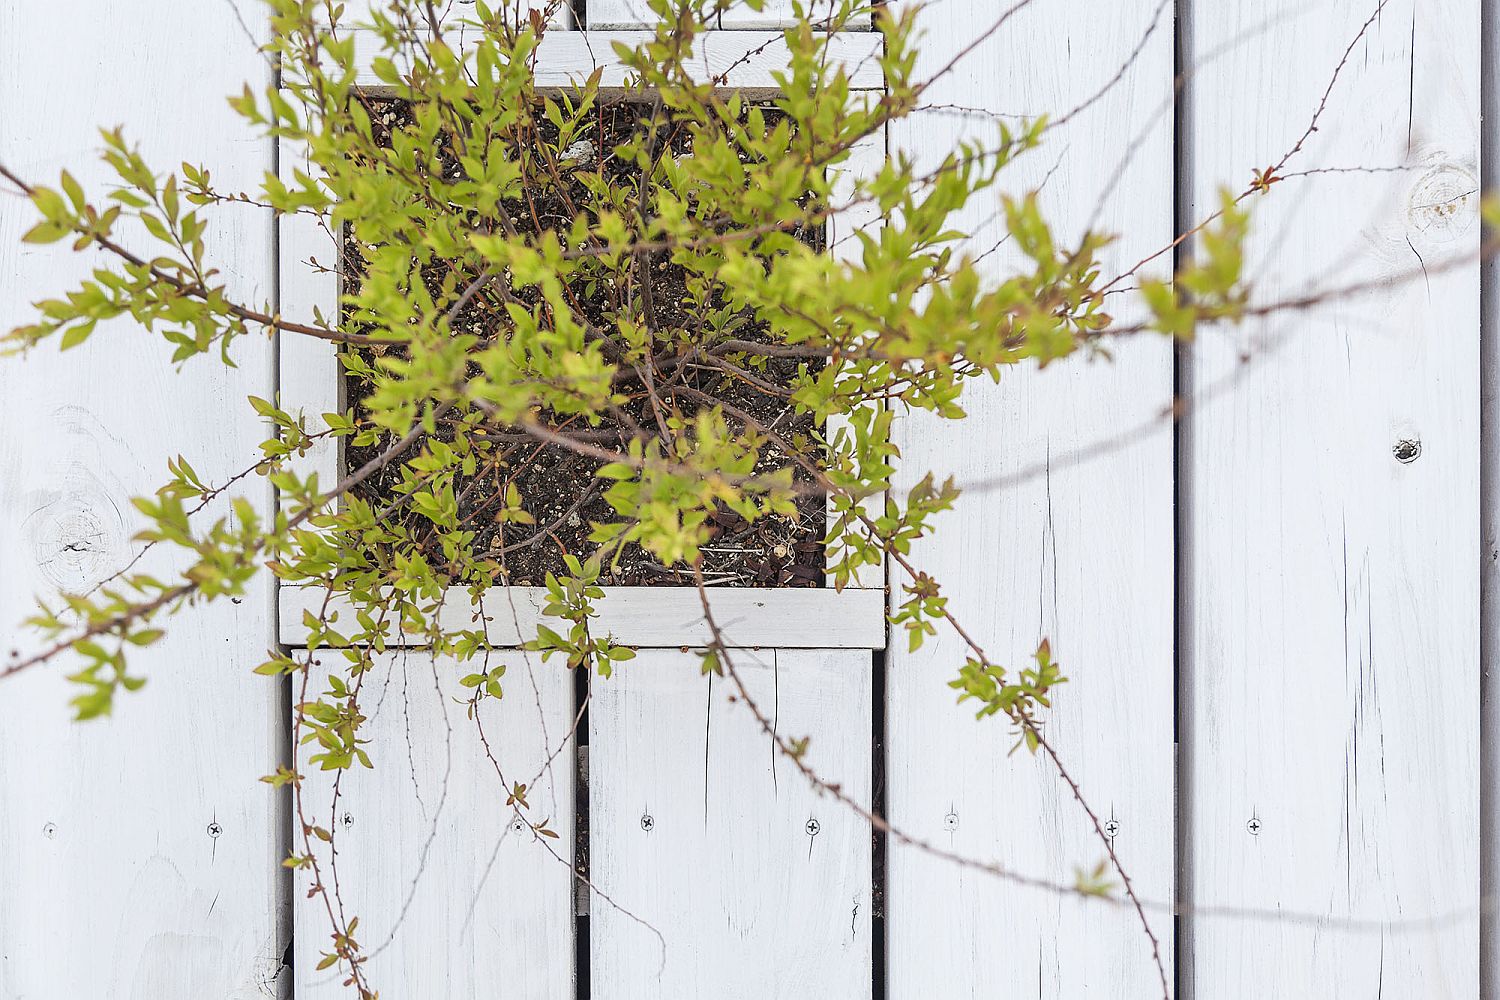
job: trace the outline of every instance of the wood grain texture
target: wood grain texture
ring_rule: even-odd
[[[714,30],[742,30],[786,27],[795,23],[795,10],[793,0],[765,0],[760,10],[755,10],[742,0],[727,5],[727,9],[711,18],[708,25]],[[646,0],[588,0],[587,17],[590,30],[644,27],[654,23],[655,18]],[[826,0],[808,0],[804,4],[813,19],[829,17],[835,7]],[[857,23],[868,24],[870,18],[866,14]]]
[[[847,589],[840,593],[828,588],[711,588],[710,602],[727,644],[736,647],[884,648],[886,635],[884,591]],[[689,587],[605,587],[605,598],[597,602],[592,628],[628,646],[678,647],[708,644],[711,640],[697,592]],[[471,629],[482,616],[490,643],[499,646],[516,646],[535,637],[537,624],[548,620],[541,614],[547,598],[545,588],[518,587],[488,589],[481,609],[470,604],[466,591],[451,589],[438,615],[445,629]],[[282,642],[294,646],[307,644],[302,612],[320,610],[324,592],[285,586],[280,591]],[[348,603],[337,599],[329,607],[347,617],[352,609]],[[393,635],[392,645],[406,641]]]
[[[653,24],[656,19],[646,0],[589,0],[587,11],[588,30],[639,28]],[[790,22],[793,13],[791,0],[768,0],[760,11],[753,10],[743,2],[732,5],[722,13],[714,16],[709,23],[712,28],[722,30],[775,28]]]
[[[1070,679],[1046,714],[1046,732],[1104,819],[1119,823],[1114,845],[1145,898],[1167,900],[1173,891],[1173,601],[1172,436],[1160,415],[1172,396],[1172,363],[1168,345],[1144,338],[1116,346],[1112,363],[1073,358],[1040,371],[1030,366],[1006,373],[999,386],[975,385],[963,397],[969,417],[958,424],[911,416],[898,429],[904,464],[898,495],[930,469],[970,489],[913,561],[941,582],[955,614],[995,661],[1020,670],[1045,636]],[[1151,0],[1098,5],[1042,0],[1024,8],[926,93],[932,109],[891,127],[891,146],[930,170],[963,138],[994,142],[996,123],[952,105],[1007,115],[1065,112],[1102,95],[1010,169],[1000,188],[1017,195],[1035,187],[1061,241],[1077,240],[1102,198],[1097,228],[1122,235],[1105,263],[1118,269],[1170,240],[1172,209],[1172,31],[1169,8]],[[1150,944],[1129,912],[1018,888],[892,844],[887,903],[889,996],[894,1000],[933,996],[1160,997]],[[1016,737],[1002,720],[977,721],[946,686],[969,652],[942,623],[937,638],[912,655],[897,638],[888,659],[888,814],[896,825],[948,849],[1067,884],[1106,854],[1085,816],[1048,763],[1022,753],[1006,757]],[[926,78],[992,26],[1007,6],[971,1],[936,4],[921,16],[927,35],[916,76]],[[997,197],[987,194],[960,221],[972,253],[990,251],[1005,233]],[[1171,919],[1153,917],[1171,975]],[[986,259],[997,276],[1015,261],[1002,247]],[[1083,459],[1077,453],[1111,441]]]
[[[304,797],[317,821],[335,833],[340,893],[347,915],[360,917],[359,939],[370,956],[364,971],[380,995],[478,1000],[499,995],[525,1000],[544,1000],[570,994],[573,971],[573,804],[574,764],[572,676],[564,667],[518,653],[505,655],[505,698],[483,702],[478,717],[498,770],[487,754],[458,679],[478,667],[413,651],[380,655],[359,696],[375,768],[346,771],[335,809],[330,774],[305,765],[307,749],[300,752],[309,781]],[[299,891],[295,897],[297,1000],[338,999],[348,994],[333,970],[315,971],[322,952],[329,950],[330,925],[321,901]],[[526,821],[548,820],[558,839],[535,837],[505,799],[517,782],[528,784]]]
[[[871,995],[870,838],[868,827],[845,807],[819,795],[773,748],[745,705],[726,700],[733,681],[703,676],[697,655],[653,650],[623,665],[612,679],[594,681],[590,711],[590,877],[619,907],[597,898],[591,904],[591,968],[594,998],[722,997],[728,1000],[761,1000],[772,997],[836,997],[857,1000]],[[786,737],[812,736],[807,762],[859,802],[870,802],[871,655],[861,651],[807,650],[736,654],[734,661],[756,702]]]
[[[274,638],[269,582],[236,603],[226,601],[182,615],[159,646],[132,655],[133,670],[150,678],[142,692],[120,696],[113,719],[75,725],[68,720],[68,661],[7,680],[0,695],[0,997],[34,1000],[276,997],[287,938],[281,799],[258,779],[283,759],[280,685],[250,673]],[[264,339],[247,338],[233,349],[238,368],[227,370],[210,356],[175,372],[162,339],[125,321],[102,326],[85,345],[59,358],[55,344],[0,363],[0,623],[5,648],[35,648],[35,637],[18,627],[36,596],[87,589],[125,565],[139,547],[130,537],[143,526],[128,498],[152,492],[166,479],[166,460],[182,453],[208,482],[220,484],[252,463],[267,432],[243,399],[272,391],[270,351]],[[207,165],[226,190],[252,189],[272,163],[273,145],[255,137],[225,105],[224,95],[269,83],[269,68],[255,49],[265,30],[249,9],[243,27],[224,3],[85,4],[62,26],[54,4],[28,0],[0,6],[0,159],[23,176],[55,186],[59,168],[70,168],[101,205],[112,184],[96,158],[97,126],[121,123],[158,170],[174,169],[183,158]],[[33,212],[8,189],[0,192],[0,329],[31,320],[30,301],[60,294],[90,268],[112,264],[102,256],[20,244]],[[234,206],[210,212],[209,257],[239,299],[258,307],[272,299],[271,221],[260,209]],[[272,501],[263,481],[252,477],[236,490],[267,514]],[[154,553],[136,567],[165,578],[175,567]],[[155,252],[143,234],[122,226],[117,235],[126,245]]]
[[[1221,185],[1243,187],[1251,169],[1276,162],[1301,136],[1327,91],[1327,110],[1288,173],[1334,167],[1380,169],[1289,178],[1257,202],[1247,265],[1263,302],[1363,279],[1392,278],[1390,286],[1306,313],[1202,333],[1193,358],[1187,626],[1192,903],[1305,912],[1310,926],[1204,917],[1192,921],[1190,995],[1203,998],[1239,994],[1248,981],[1262,997],[1476,996],[1478,943],[1478,268],[1444,264],[1477,248],[1478,2],[1369,2],[1348,0],[1265,13],[1234,5],[1198,4],[1191,21],[1193,212],[1206,212]],[[1439,915],[1441,925],[1356,933],[1336,926],[1344,918],[1419,922]],[[1331,91],[1328,86],[1347,47],[1350,55]]]
[[[565,0],[502,0],[489,6],[510,25],[516,24],[520,14],[519,23],[524,24],[533,10],[543,17],[550,30],[567,30],[573,25],[572,4]],[[431,6],[439,27],[452,45],[477,31],[475,11],[471,0],[436,0]],[[389,10],[391,0],[346,0],[344,12],[338,23],[345,30],[370,23],[375,9]],[[427,26],[424,4],[416,4],[417,15],[422,26]],[[327,12],[320,10],[319,15],[324,16]]]

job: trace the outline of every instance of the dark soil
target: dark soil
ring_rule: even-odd
[[[602,462],[555,445],[542,444],[520,431],[496,427],[490,435],[504,460],[500,468],[455,483],[465,527],[475,532],[474,551],[500,562],[511,585],[541,585],[549,571],[562,576],[564,551],[582,556],[592,552],[591,523],[618,520],[601,495],[609,484],[593,475]],[[706,584],[749,587],[815,587],[824,585],[824,498],[811,493],[798,497],[796,517],[773,515],[750,523],[728,509],[711,514],[711,541],[701,549]],[[694,390],[744,412],[798,446],[813,429],[810,416],[796,413],[785,398],[719,368],[693,364],[663,374],[657,389],[664,403],[688,417],[707,404],[693,394]],[[612,152],[649,114],[643,106],[619,102],[601,107],[597,126],[585,133],[593,148],[577,157],[592,169],[633,184],[635,166],[616,161]],[[691,586],[694,581],[689,566],[665,567],[641,548],[629,545],[603,581],[611,585]],[[685,273],[662,252],[650,261],[654,316],[661,329],[686,324],[680,303]],[[522,233],[567,226],[572,216],[562,191],[548,189],[511,208],[513,225]],[[400,463],[394,462],[357,488],[356,494],[378,508],[399,499]],[[369,99],[369,109],[379,139],[409,123],[409,108],[401,101]],[[618,387],[633,400],[624,410],[642,429],[656,428],[644,387],[631,376]],[[790,386],[803,362],[770,358],[752,377],[775,388]],[[515,484],[534,525],[495,522],[507,483]],[[476,332],[495,324],[483,295],[476,298],[456,320],[455,326]],[[440,565],[442,550],[425,517],[397,512],[415,538],[427,540],[428,557]],[[590,322],[599,323],[608,311],[613,288],[598,288],[590,299],[575,289]],[[363,265],[359,243],[346,236],[343,268],[346,285],[357,288]],[[615,451],[622,424],[607,422],[589,429],[590,443]],[[346,448],[346,466],[352,470],[381,452],[384,442],[365,448]],[[369,384],[351,375],[346,385],[348,402],[358,411]],[[767,446],[756,471],[769,472],[792,464]],[[822,245],[822,228],[797,235],[812,246]],[[736,332],[738,340],[759,339],[753,324]],[[669,147],[676,153],[686,152],[684,137],[671,137]],[[430,279],[435,286],[445,271],[439,266]],[[582,200],[582,185],[573,194],[574,205]],[[527,290],[514,289],[516,297],[528,299]],[[735,415],[726,411],[725,418],[737,427]],[[373,362],[372,349],[358,349]]]

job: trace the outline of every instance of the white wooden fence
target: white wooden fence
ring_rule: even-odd
[[[971,487],[938,540],[918,553],[998,660],[1017,663],[1046,635],[1071,677],[1049,726],[1150,908],[1175,995],[1196,997],[1500,997],[1486,921],[1495,865],[1493,761],[1500,716],[1481,702],[1481,633],[1494,636],[1497,437],[1480,435],[1500,377],[1480,330],[1500,322],[1477,265],[1479,188],[1481,91],[1500,85],[1479,44],[1500,22],[1486,0],[1310,0],[1269,5],[1201,0],[1034,0],[930,89],[928,109],[891,130],[890,146],[929,162],[994,114],[1076,111],[1012,186],[1034,186],[1067,236],[1094,224],[1122,234],[1108,261],[1122,269],[1153,252],[1294,148],[1271,197],[1258,200],[1250,264],[1258,302],[1388,277],[1364,293],[1206,335],[1180,357],[1154,338],[1120,343],[1111,363],[1068,362],[975,391],[963,425],[911,418],[900,429],[909,469],[949,471]],[[780,765],[746,713],[708,688],[687,655],[655,650],[595,690],[586,745],[542,768],[541,729],[565,730],[576,704],[570,676],[517,660],[536,697],[504,702],[505,759],[535,759],[570,863],[576,822],[599,895],[578,894],[568,868],[512,837],[489,763],[452,716],[451,675],[412,651],[387,658],[376,727],[407,755],[347,786],[339,864],[372,948],[371,977],[387,997],[1160,997],[1149,944],[1129,910],[1025,889],[887,842]],[[152,682],[107,721],[71,726],[58,674],[27,674],[0,686],[0,999],[172,999],[338,996],[337,979],[312,969],[327,933],[279,865],[290,839],[286,801],[256,779],[290,757],[287,692],[247,670],[279,633],[270,582],[249,599],[186,617],[140,664]],[[265,435],[239,401],[277,389],[273,346],[242,343],[232,372],[201,363],[173,375],[158,344],[118,327],[62,360],[49,351],[0,365],[0,621],[11,646],[34,594],[96,582],[130,558],[131,496],[155,489],[168,456],[185,453],[206,478],[223,481]],[[1101,850],[1069,790],[1043,762],[1011,757],[1004,725],[975,723],[945,686],[963,652],[946,636],[919,651],[763,650],[747,668],[791,733],[814,733],[816,766],[921,840],[1065,882]],[[0,159],[30,177],[89,172],[96,124],[125,123],[155,163],[207,162],[225,189],[252,189],[279,154],[240,130],[222,97],[272,77],[256,46],[267,25],[250,0],[92,0],[63,10],[49,0],[7,0],[0,8]],[[20,245],[29,209],[0,197],[0,324],[8,328],[90,262]],[[278,235],[267,216],[250,209],[216,213],[217,263],[247,300],[277,295]],[[1005,11],[997,0],[935,0],[924,14],[928,72],[947,64]],[[588,0],[588,28],[629,26],[636,0]],[[968,220],[976,251],[995,245],[1003,228],[985,207]],[[723,30],[766,28],[790,3],[779,1]]]

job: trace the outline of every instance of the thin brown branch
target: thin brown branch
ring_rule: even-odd
[[[285,320],[278,315],[270,315],[230,301],[221,297],[220,301],[227,312],[238,319],[273,330],[303,335],[332,342],[350,344],[383,344],[393,342],[388,338],[357,334]],[[147,261],[108,237],[76,227],[75,232],[134,267],[146,271],[154,279],[191,298],[207,301],[218,290],[206,288],[201,283],[187,282]],[[0,162],[0,176],[8,180],[30,198],[37,189]]]

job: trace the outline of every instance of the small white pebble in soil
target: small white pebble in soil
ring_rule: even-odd
[[[594,159],[594,146],[591,140],[581,139],[572,143],[561,152],[561,159],[566,162],[576,161],[581,165],[589,165]]]
[[[579,527],[582,523],[582,519],[576,511],[569,514],[567,518],[566,523],[571,527]]]
[[[790,549],[784,544],[779,544],[774,547],[773,552],[777,558],[785,558],[788,556]]]

